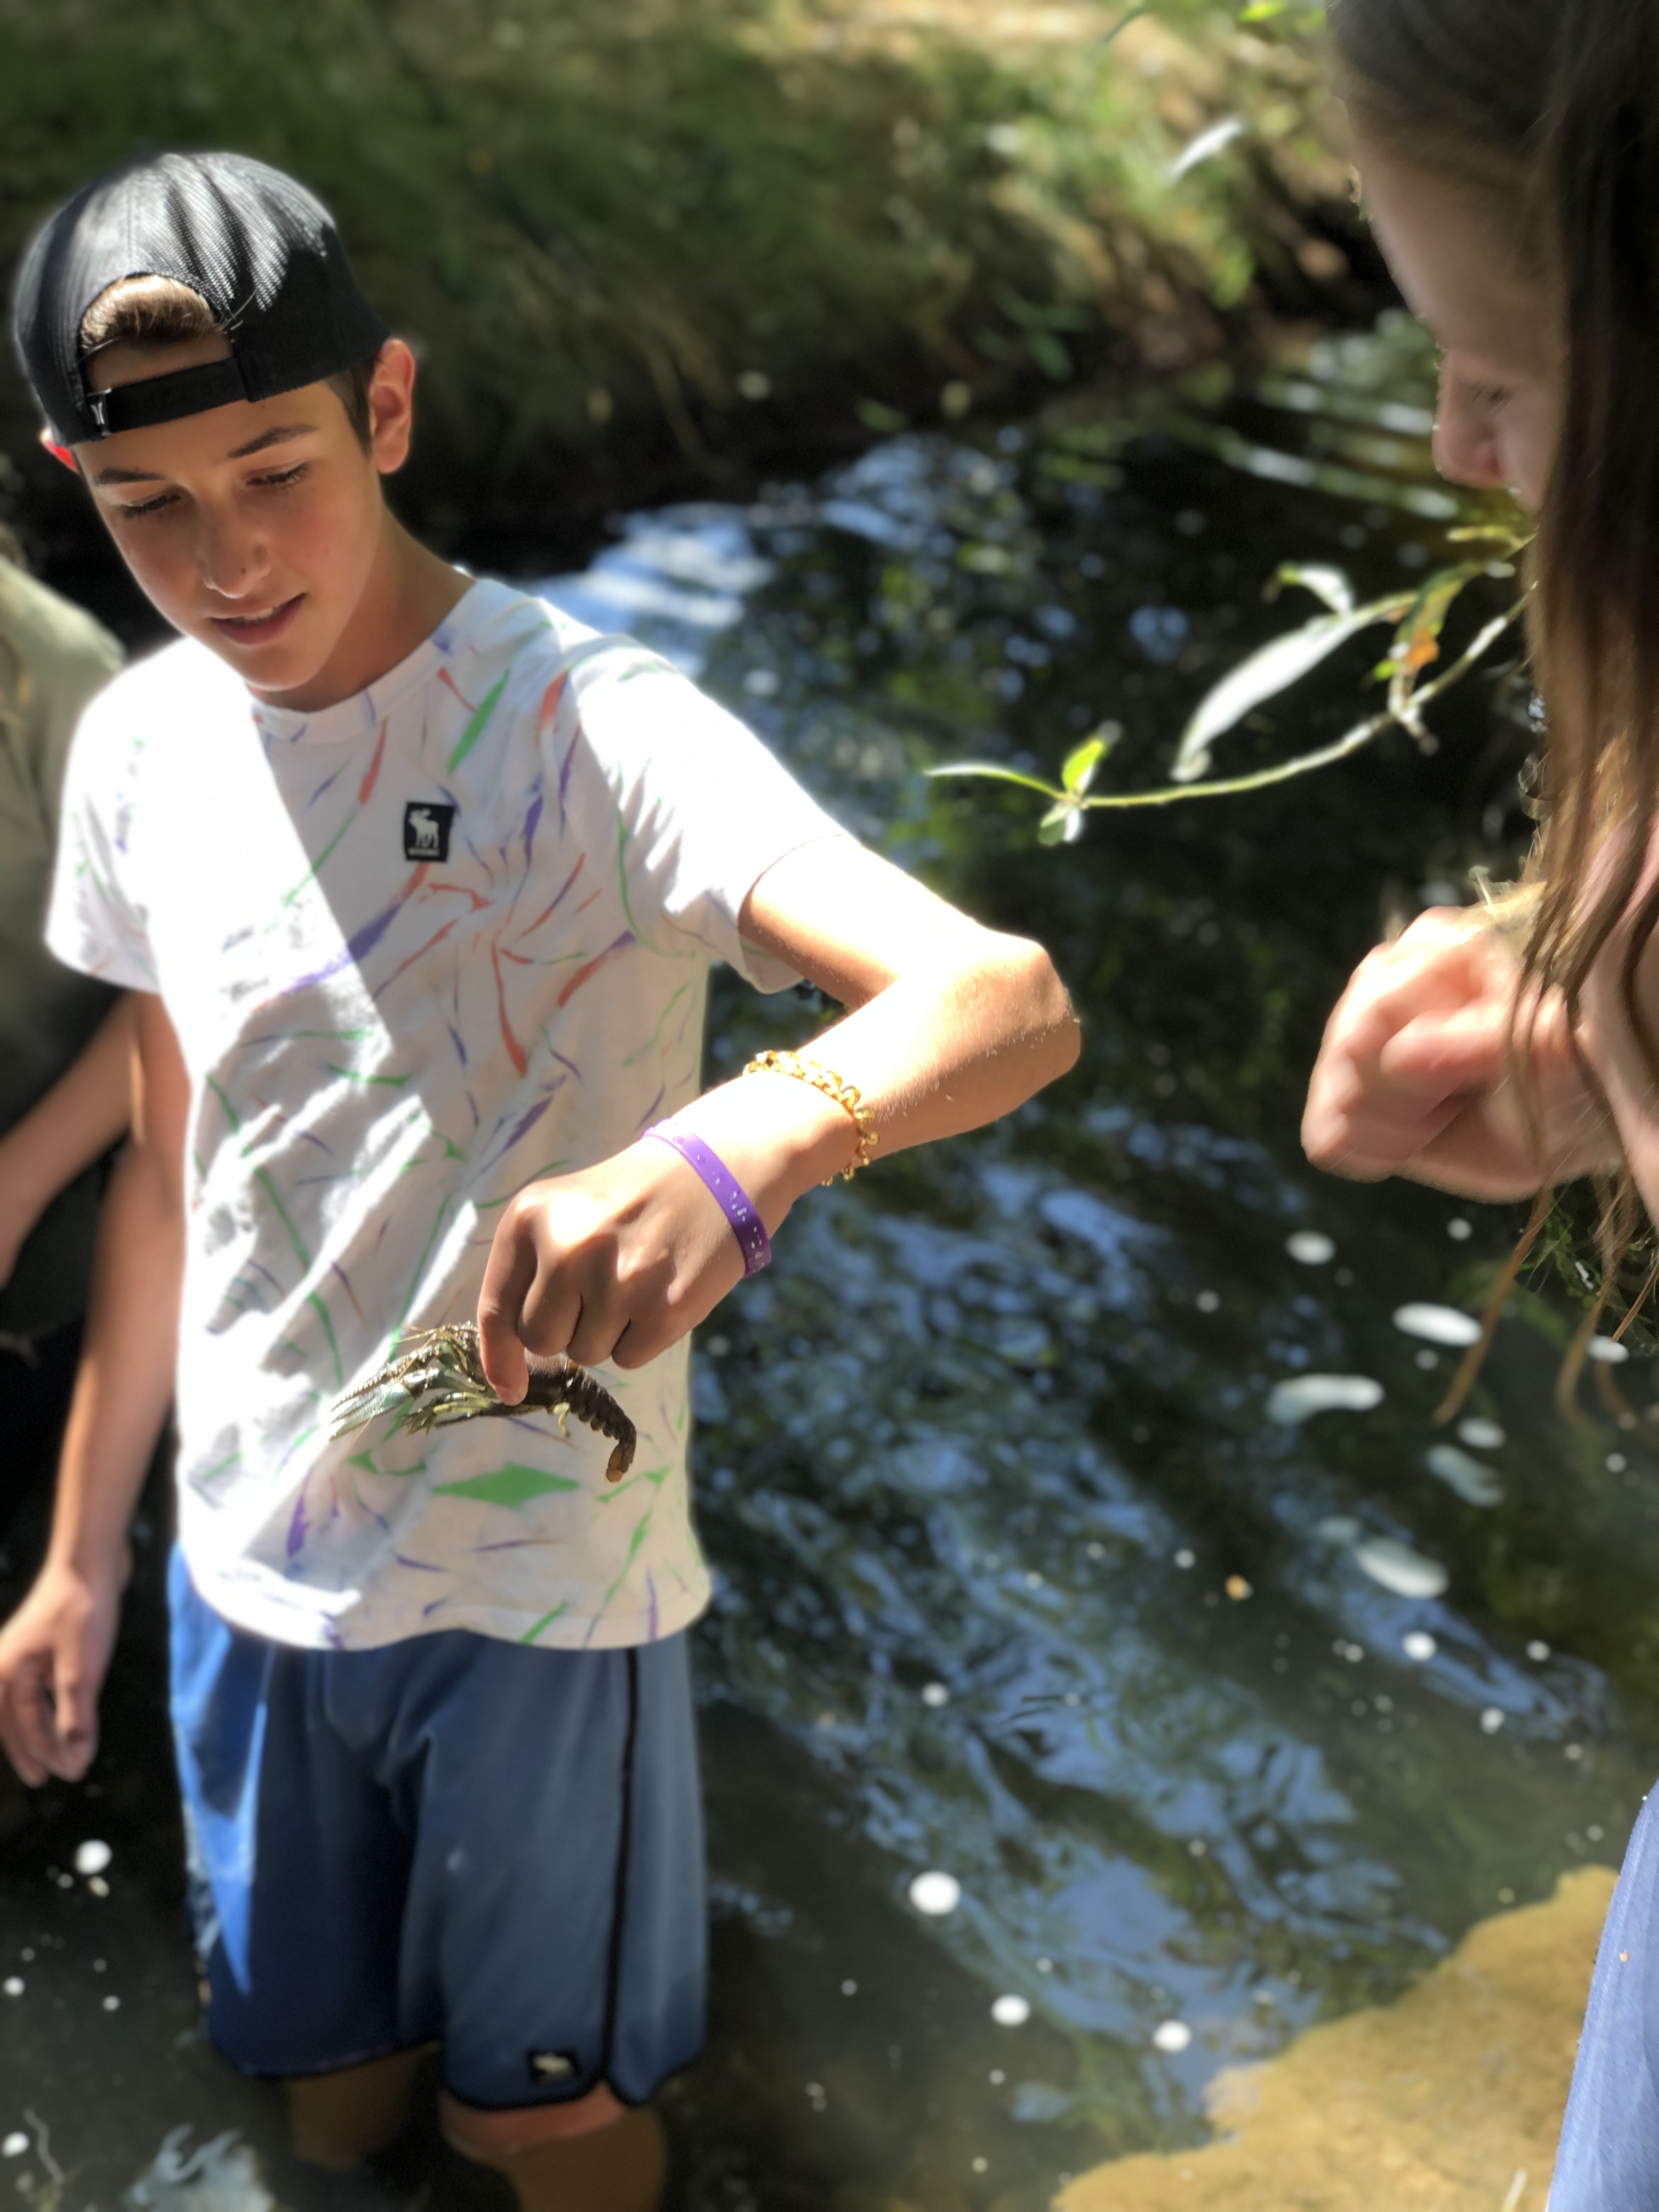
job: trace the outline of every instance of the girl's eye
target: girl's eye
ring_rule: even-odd
[[[1497,411],[1508,403],[1512,395],[1509,388],[1493,385],[1470,382],[1465,386],[1468,397],[1478,404],[1491,411]]]
[[[143,502],[126,504],[122,509],[125,519],[135,519],[155,514],[174,502],[175,495],[170,492],[159,495]]]
[[[299,481],[307,473],[306,464],[299,464],[286,471],[261,476],[250,480],[255,487],[261,489],[279,490],[288,488]]]

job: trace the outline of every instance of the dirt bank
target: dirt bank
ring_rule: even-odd
[[[1117,2160],[1084,2174],[1055,2200],[1055,2212],[1375,2212],[1384,2204],[1397,2212],[1542,2212],[1600,1929],[1614,1884],[1611,1871],[1593,1866],[1564,1875],[1550,1901],[1478,1923],[1451,1957],[1393,2006],[1364,2010],[1310,2031],[1267,2065],[1226,2070],[1213,2083],[1207,2105],[1222,2139],[1203,2149]]]

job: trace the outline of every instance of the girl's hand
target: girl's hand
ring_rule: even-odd
[[[495,1235],[477,1310],[481,1350],[487,1376],[502,1401],[517,1404],[528,1387],[527,1354],[566,1355],[584,1367],[606,1361],[632,1370],[657,1356],[696,1327],[744,1275],[742,1254],[720,1206],[691,1168],[666,1145],[642,1139],[596,1168],[530,1184],[508,1204]],[[769,1231],[777,1224],[764,1199],[754,1194]]]
[[[1535,1136],[1508,1065],[1511,1012],[1521,971],[1516,954],[1481,917],[1445,908],[1426,913],[1392,945],[1378,949],[1362,963],[1329,1020],[1312,1078],[1303,1126],[1304,1147],[1316,1166],[1358,1180],[1376,1181],[1398,1173],[1477,1198],[1512,1200],[1607,1164],[1618,1157],[1609,1121],[1579,1074],[1562,1002],[1553,992],[1541,995],[1535,1024],[1522,1018],[1516,1043],[1528,1056],[1539,1127]]]

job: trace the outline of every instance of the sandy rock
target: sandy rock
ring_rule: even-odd
[[[1120,2160],[1085,2172],[1054,2201],[1060,2212],[1542,2212],[1600,1929],[1614,1884],[1612,1871],[1592,1866],[1563,1875],[1551,1900],[1478,1923],[1454,1954],[1396,2002],[1311,2028],[1271,2062],[1219,2074],[1206,2102],[1221,2139],[1200,2149]]]

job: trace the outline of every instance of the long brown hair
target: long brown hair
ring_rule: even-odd
[[[1559,988],[1575,1032],[1589,973],[1615,934],[1620,1000],[1654,1085],[1659,1088],[1659,1044],[1636,995],[1639,961],[1659,920],[1659,875],[1647,872],[1659,805],[1659,0],[1334,0],[1330,13],[1341,88],[1364,128],[1456,180],[1499,191],[1511,212],[1517,254],[1547,279],[1561,317],[1565,376],[1561,429],[1532,555],[1531,652],[1547,711],[1540,834],[1527,870],[1523,977],[1516,1006],[1536,1003],[1535,984]],[[1571,1382],[1629,1246],[1639,1210],[1627,1171],[1606,1184],[1601,1208],[1602,1288],[1570,1360]]]

